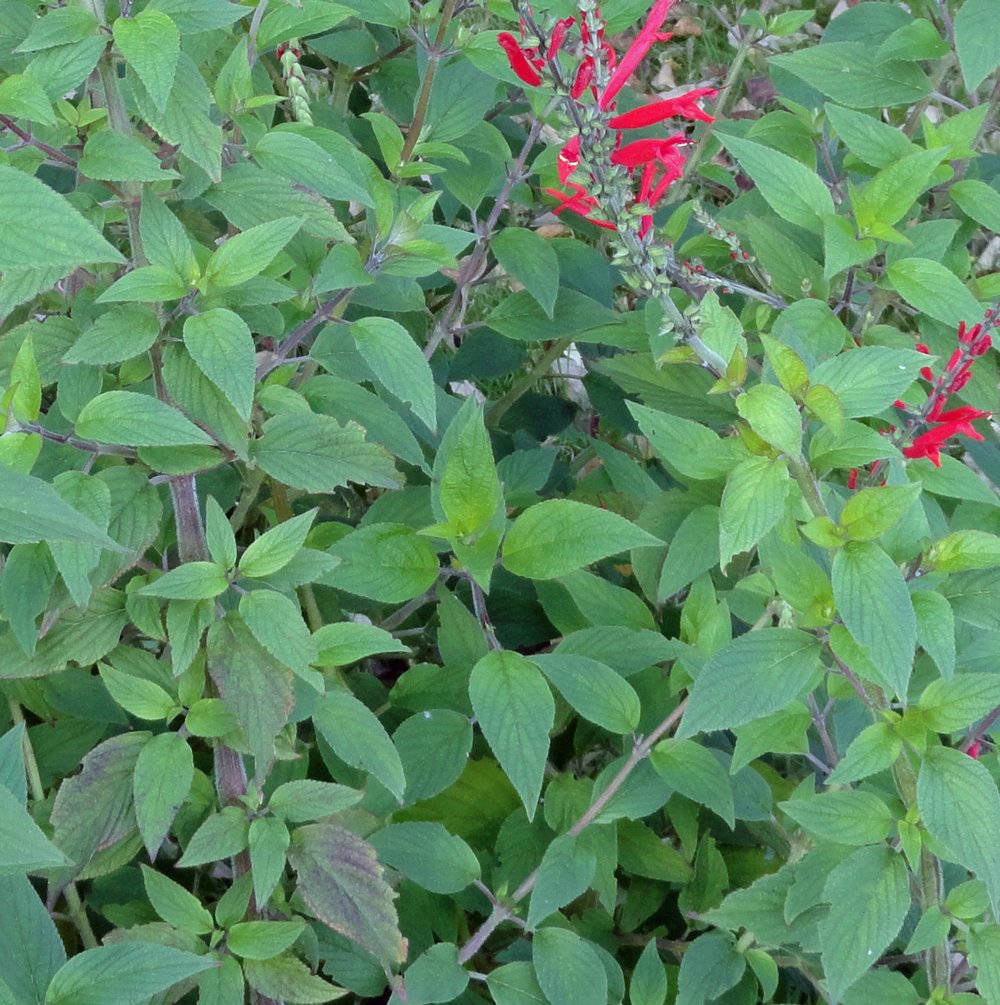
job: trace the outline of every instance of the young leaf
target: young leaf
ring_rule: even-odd
[[[286,853],[290,843],[290,832],[283,820],[274,816],[259,817],[251,822],[248,835],[249,852],[253,882],[253,893],[259,906],[266,904],[284,874],[286,862]]]
[[[549,733],[554,723],[555,704],[550,691],[538,669],[525,657],[513,652],[493,651],[482,658],[473,668],[469,686],[469,695],[481,729],[494,754],[521,798],[529,818],[533,819],[541,788],[549,744]]]
[[[142,864],[141,869],[146,893],[154,909],[161,918],[176,928],[196,934],[206,934],[213,929],[212,915],[204,908],[199,900],[186,889],[164,875]]]
[[[214,563],[228,571],[236,565],[237,557],[237,547],[233,530],[222,508],[213,496],[207,496],[205,504],[206,541]]]
[[[168,833],[175,816],[190,792],[194,774],[193,754],[187,741],[179,733],[165,732],[152,738],[143,748],[136,762],[133,789],[136,819],[143,841],[151,861],[155,860],[158,851]]]
[[[242,958],[257,960],[267,960],[279,955],[291,946],[302,932],[306,924],[301,919],[293,921],[254,921],[238,923],[229,928],[226,941],[227,947],[236,955]]]
[[[284,217],[252,227],[229,239],[213,253],[205,268],[203,283],[208,286],[221,287],[237,286],[251,279],[265,269],[300,229],[302,220],[291,217]]]
[[[213,562],[196,561],[185,563],[169,571],[140,590],[140,595],[161,597],[169,599],[196,600],[213,598],[224,592],[229,587],[225,569]]]
[[[180,54],[180,35],[176,25],[162,10],[146,9],[129,18],[118,17],[112,26],[115,44],[131,68],[136,72],[156,106],[162,112],[165,108],[171,91]]]
[[[307,512],[284,521],[271,528],[249,545],[241,557],[239,563],[239,570],[242,575],[252,578],[262,578],[280,570],[291,561],[304,545],[305,539],[319,510],[313,508]]]
[[[785,502],[791,486],[787,465],[784,460],[764,457],[751,457],[741,463],[729,474],[723,494],[719,514],[719,545],[720,563],[725,569],[733,556],[748,550],[775,526],[785,512]]]

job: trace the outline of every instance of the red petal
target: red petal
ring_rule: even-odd
[[[656,43],[659,32],[675,0],[656,0],[647,18],[646,22],[614,71],[600,98],[600,108],[607,108],[652,47]]]
[[[506,32],[501,32],[496,39],[505,52],[512,70],[519,79],[531,86],[538,86],[541,82],[541,77],[513,35]]]

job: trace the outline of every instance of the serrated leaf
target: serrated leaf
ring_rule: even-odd
[[[215,308],[187,318],[183,330],[184,343],[198,367],[222,393],[243,419],[248,421],[253,401],[255,376],[255,348],[252,334],[246,322],[237,314],[224,308]]]
[[[63,358],[66,363],[109,364],[129,359],[147,351],[159,335],[160,325],[154,312],[148,307],[136,304],[126,304],[110,309],[96,319],[65,354]]]
[[[369,839],[382,862],[399,871],[419,885],[435,893],[446,894],[456,893],[464,889],[480,877],[480,867],[474,852],[464,840],[452,834],[440,823],[427,821],[407,821],[390,825],[372,834]]]
[[[109,128],[93,133],[87,141],[77,169],[90,178],[112,181],[154,182],[178,177],[177,172],[165,169],[154,153],[145,146],[134,136],[128,136]]]
[[[785,504],[791,485],[787,464],[782,458],[752,457],[736,466],[727,479],[719,511],[719,552],[721,564],[724,570],[733,556],[750,549],[779,522],[785,511]]]
[[[494,236],[490,246],[502,268],[511,276],[522,284],[551,319],[559,288],[560,272],[558,257],[549,242],[534,231],[516,227],[507,227]]]
[[[239,570],[241,574],[252,578],[262,578],[278,571],[290,562],[304,545],[306,537],[318,511],[315,507],[307,512],[283,521],[265,532],[247,547],[239,561]]]
[[[291,217],[284,217],[249,228],[229,239],[214,252],[206,265],[203,280],[205,284],[216,287],[230,287],[240,285],[262,272],[301,228],[302,220]]]
[[[940,263],[924,258],[905,258],[892,263],[887,270],[888,277],[894,288],[905,301],[922,313],[951,326],[956,326],[962,321],[971,321],[984,313],[975,298],[953,272]]]
[[[549,733],[554,723],[555,704],[548,686],[536,666],[520,654],[504,651],[492,651],[485,656],[473,667],[469,687],[469,695],[481,729],[494,754],[521,798],[529,818],[533,818],[541,788],[549,744]]]
[[[183,446],[196,444],[211,445],[215,441],[176,409],[147,394],[118,390],[100,394],[85,405],[77,418],[76,431],[79,436],[105,443],[139,446]]]
[[[532,958],[539,985],[551,1005],[606,1005],[608,992],[608,978],[600,958],[592,946],[575,931],[548,926],[537,931],[532,940]]]
[[[916,643],[916,620],[906,583],[900,570],[884,550],[870,542],[851,542],[839,550],[833,560],[831,579],[837,609],[852,636],[863,648],[898,696],[905,698],[911,673]]]
[[[0,875],[24,873],[68,865],[69,861],[62,851],[49,840],[14,795],[5,786],[0,786]]]
[[[177,928],[197,934],[206,934],[212,931],[213,921],[211,914],[206,910],[195,896],[179,884],[143,864],[141,868],[145,889],[153,908],[162,919]]]
[[[313,637],[318,653],[315,663],[322,667],[337,667],[352,664],[371,655],[408,652],[406,646],[386,631],[373,625],[354,622],[341,622],[322,626],[314,633]]]
[[[508,570],[516,575],[537,579],[553,579],[609,556],[629,549],[663,545],[660,540],[616,513],[568,499],[552,499],[531,506],[518,517],[506,535],[503,547],[503,563]]]
[[[738,637],[714,655],[699,672],[690,690],[687,707],[677,732],[678,737],[690,737],[699,732],[731,728],[775,712],[794,701],[811,681],[819,665],[820,648],[818,642],[805,632],[786,628],[763,628]]]
[[[316,1005],[334,1000],[348,993],[343,989],[330,984],[317,975],[313,974],[307,965],[294,956],[284,955],[265,960],[244,960],[243,969],[247,983],[258,993],[273,1000],[285,1001],[293,1005]]]
[[[629,997],[630,1005],[663,1005],[666,998],[668,987],[666,971],[656,946],[656,938],[650,938],[639,957],[629,982]]]
[[[298,891],[315,916],[329,927],[373,954],[386,965],[398,964],[404,959],[405,951],[393,902],[394,894],[384,879],[373,848],[353,833],[331,823],[305,825],[296,830],[289,852],[290,861],[298,876]]]
[[[868,970],[872,967],[898,933],[911,906],[911,898],[908,872],[901,856],[882,845],[859,849],[833,869],[824,887],[823,897],[830,905],[829,913],[819,924],[823,965],[831,995],[837,999]]]
[[[166,14],[158,10],[146,9],[127,19],[119,16],[112,25],[115,44],[131,68],[138,74],[151,98],[161,112],[165,109],[172,88],[180,54],[180,36],[177,26]]]
[[[59,267],[70,269],[78,265],[92,263],[122,263],[124,257],[111,245],[61,196],[40,180],[7,165],[0,164],[0,230],[5,235],[0,251],[0,271],[24,268],[41,269]]]
[[[614,733],[624,734],[633,731],[638,725],[641,708],[639,698],[632,686],[610,667],[588,657],[563,653],[549,653],[531,657],[531,661],[540,668],[550,682],[579,714],[584,718]]]
[[[527,921],[529,928],[533,928],[586,891],[594,878],[597,861],[594,851],[576,835],[562,834],[553,840],[546,849],[538,868],[538,875],[531,897]]]
[[[847,845],[876,844],[886,837],[893,823],[893,815],[883,801],[872,793],[854,790],[825,792],[806,798],[795,798],[779,804],[782,810],[802,827],[822,840]]]
[[[340,758],[355,767],[361,768],[372,774],[397,798],[401,798],[405,787],[405,779],[399,755],[382,725],[370,709],[351,694],[343,691],[331,691],[324,696],[312,713],[313,722],[317,730]]]
[[[293,823],[319,819],[330,816],[358,803],[365,794],[359,790],[333,783],[307,779],[300,779],[284,783],[276,788],[268,802],[270,811]]]
[[[179,809],[189,794],[194,776],[193,756],[188,742],[176,732],[165,732],[154,737],[144,746],[137,759],[133,786],[136,820],[151,862],[155,858]]]
[[[983,30],[994,12],[991,0],[964,0],[954,19],[954,32],[955,46],[966,87],[971,91],[975,90],[1000,63],[1000,42],[995,33]]]
[[[182,600],[197,600],[214,598],[225,591],[229,586],[225,570],[214,562],[198,561],[185,563],[169,571],[144,587],[139,591],[140,595]]]
[[[293,921],[253,921],[237,923],[228,930],[226,943],[228,948],[236,955],[246,959],[257,960],[271,959],[289,948],[303,931],[305,923],[300,919]]]
[[[371,316],[356,320],[351,326],[351,333],[359,352],[378,380],[389,392],[404,401],[411,403],[414,414],[431,430],[436,429],[436,393],[433,375],[423,353],[404,327],[390,318]]]
[[[933,746],[926,754],[920,769],[917,785],[917,801],[922,821],[931,835],[947,849],[947,857],[966,867],[986,884],[994,916],[1000,908],[1000,862],[997,858],[992,836],[1000,825],[1000,798],[996,783],[985,766],[957,749]]]
[[[724,767],[709,749],[691,740],[679,740],[671,738],[657,743],[650,755],[650,762],[658,774],[674,789],[690,799],[706,806],[727,823],[731,829],[735,824],[733,793],[730,779]]]

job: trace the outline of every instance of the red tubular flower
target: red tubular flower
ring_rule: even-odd
[[[577,69],[570,93],[573,99],[578,99],[588,87],[592,84],[594,77],[594,67],[592,58],[588,57],[581,63]]]
[[[546,56],[548,60],[553,60],[560,49],[562,45],[568,30],[575,22],[575,18],[571,17],[567,17],[557,22],[553,29],[547,50]]]
[[[681,117],[710,123],[715,121],[713,117],[704,112],[697,104],[698,98],[715,96],[716,90],[712,88],[700,88],[675,98],[664,99],[613,117],[608,124],[613,128],[620,129],[643,128],[673,117]]]
[[[602,110],[611,107],[615,97],[655,43],[665,39],[660,30],[675,0],[656,0],[643,27],[613,72],[601,96],[599,103]]]
[[[611,158],[612,163],[626,167],[631,169],[648,163],[658,161],[669,155],[672,148],[688,141],[682,133],[663,139],[642,139],[631,142],[613,153]]]
[[[949,425],[952,430],[951,435],[964,435],[976,440],[983,440],[984,438],[970,423],[975,420],[990,417],[991,413],[968,406],[963,406],[938,414],[938,421]]]
[[[981,750],[981,741],[977,740],[970,744],[966,752],[968,756],[976,760],[979,758]]]
[[[541,76],[532,64],[527,55],[513,35],[507,32],[498,33],[497,41],[504,50],[511,68],[517,77],[525,83],[531,86],[538,86],[541,82]]]
[[[847,482],[847,487],[852,491],[856,489],[858,481],[858,468],[852,468],[849,472]]]
[[[973,356],[983,356],[992,346],[991,334],[987,333],[971,346],[971,352]]]

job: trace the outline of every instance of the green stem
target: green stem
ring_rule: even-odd
[[[829,513],[820,493],[819,487],[814,474],[805,459],[801,457],[787,457],[788,466],[800,489],[807,504],[814,515],[829,517]]]
[[[400,156],[400,165],[408,162],[417,143],[426,118],[433,83],[442,55],[442,48],[449,25],[455,11],[457,0],[445,0],[441,13],[441,17],[433,45],[428,52],[428,61],[414,113],[413,119],[408,130]]]
[[[562,356],[573,340],[569,338],[564,338],[555,341],[529,372],[522,377],[514,386],[488,410],[488,421],[491,426],[495,426],[506,413],[535,383],[539,379],[546,374],[554,361]]]
[[[241,494],[230,518],[230,524],[234,532],[241,530],[256,500],[265,477],[264,470],[258,467],[249,472],[246,477]]]
[[[19,702],[8,695],[8,706],[14,723],[24,726],[22,741],[22,747],[29,789],[33,800],[39,802],[45,800],[45,791],[37,761],[27,730],[25,719]],[[91,926],[75,883],[69,882],[63,891],[68,913],[78,931],[83,945],[86,950],[100,946]]]

